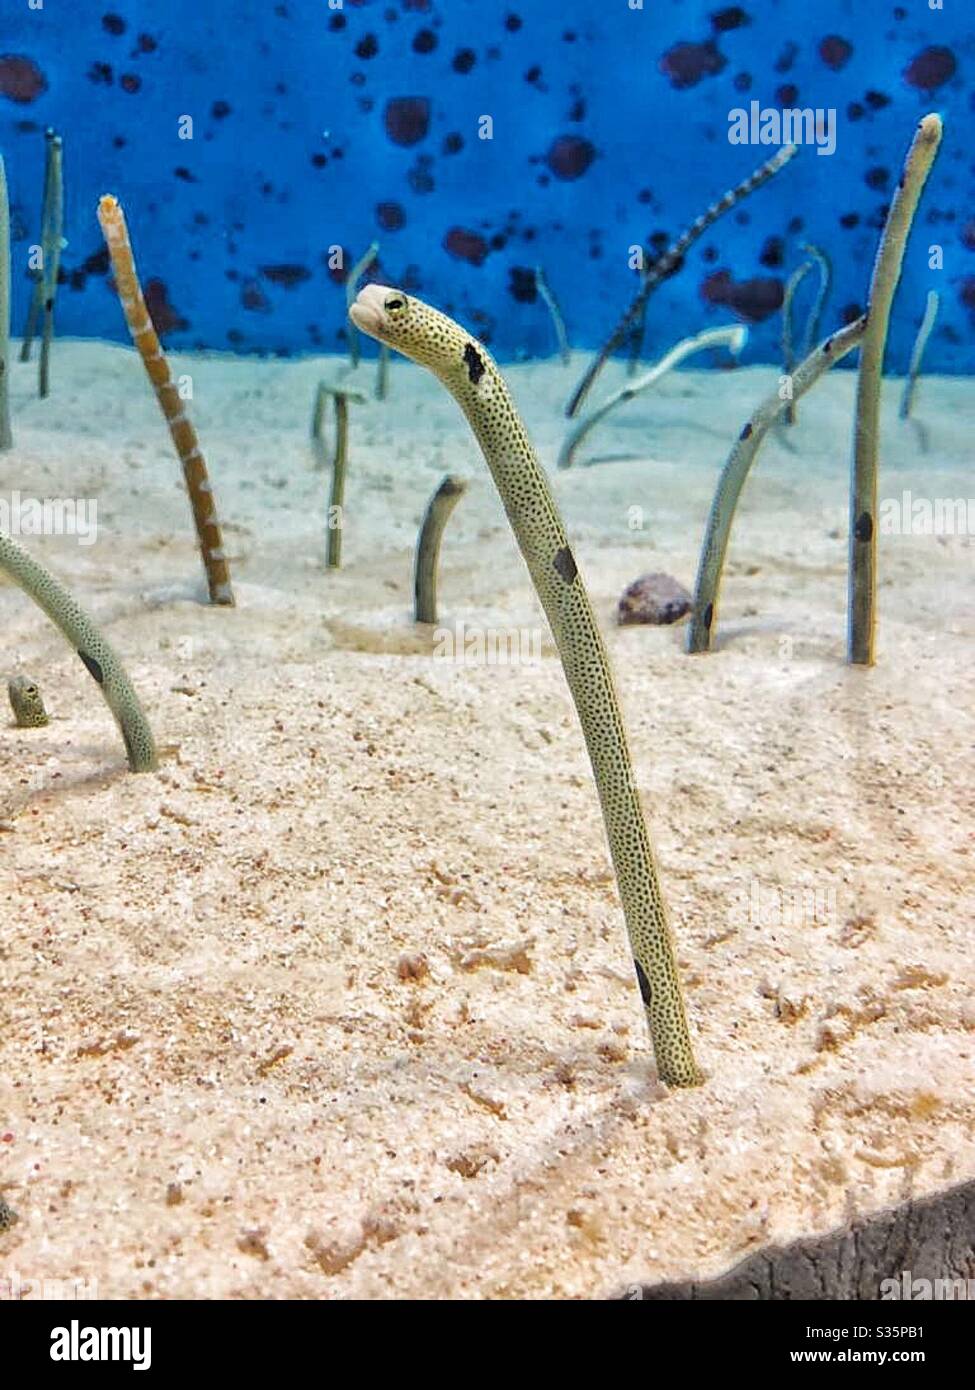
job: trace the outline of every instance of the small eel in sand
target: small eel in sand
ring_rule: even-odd
[[[98,685],[118,724],[124,741],[130,769],[134,772],[153,771],[157,765],[156,749],[152,733],[137,696],[117,655],[73,597],[50,572],[7,536],[0,534],[0,572],[5,573],[38,604],[66,638]]]
[[[38,684],[35,680],[25,675],[19,675],[8,679],[8,694],[17,727],[22,728],[40,727],[49,724],[49,719]]]
[[[555,638],[589,751],[660,1077],[667,1085],[698,1085],[703,1078],[695,1062],[683,1002],[676,957],[608,657],[589,597],[573,556],[553,494],[499,369],[481,344],[449,317],[399,290],[373,284],[362,289],[349,312],[357,328],[430,370],[460,405],[481,448]]]

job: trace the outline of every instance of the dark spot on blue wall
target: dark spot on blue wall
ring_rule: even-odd
[[[271,282],[287,289],[292,289],[297,285],[311,278],[311,273],[305,266],[293,264],[278,264],[274,265],[266,265],[259,267],[261,275]]]
[[[769,236],[764,243],[759,256],[760,263],[768,269],[777,269],[783,264],[784,252],[784,246],[782,238],[778,236]]]
[[[142,79],[134,74],[123,74],[119,80],[119,84],[124,91],[130,94],[133,94],[139,91],[142,85]]]
[[[98,85],[111,85],[113,81],[113,74],[111,66],[107,63],[95,62],[88,71],[87,75],[89,80]]]
[[[229,103],[225,100],[220,99],[214,102],[211,108],[211,114],[213,118],[219,120],[224,119],[231,114],[232,109]]]
[[[144,289],[144,297],[147,309],[156,331],[160,338],[171,332],[186,330],[190,326],[189,321],[178,314],[169,301],[167,287],[161,279],[155,278],[148,281]]]
[[[388,231],[397,231],[406,225],[406,214],[401,204],[392,201],[379,203],[376,208],[377,222],[382,229]]]
[[[573,135],[566,135],[555,138],[545,157],[545,161],[548,167],[555,176],[564,180],[573,180],[582,176],[592,163],[596,152],[592,144],[586,139]]]
[[[101,21],[103,29],[108,33],[114,36],[121,36],[126,30],[126,24],[123,18],[113,13],[108,13],[103,16]]]
[[[17,103],[26,104],[33,101],[47,89],[47,82],[42,71],[34,61],[28,57],[17,55],[6,55],[0,58],[0,94]]]
[[[975,315],[975,276],[969,276],[964,279],[959,288],[959,297],[961,304]]]
[[[823,62],[833,71],[839,71],[847,64],[853,52],[853,46],[847,39],[836,35],[828,35],[820,41],[818,52]]]
[[[864,176],[864,180],[868,187],[875,190],[880,191],[884,190],[887,186],[890,177],[888,168],[880,166],[874,166],[867,170]]]
[[[793,66],[799,51],[798,46],[794,41],[789,40],[784,45],[774,65],[776,72],[782,74],[789,72]]]
[[[733,6],[710,14],[711,25],[715,32],[727,32],[749,24],[751,19],[741,7]]]
[[[721,72],[727,64],[727,60],[719,51],[714,41],[710,39],[702,43],[680,42],[664,53],[660,60],[659,68],[668,78],[675,89],[683,90],[694,86],[704,78]]]
[[[437,47],[438,41],[436,34],[432,31],[428,29],[420,29],[414,37],[412,45],[413,50],[420,54],[426,54],[431,52]]]
[[[244,281],[240,294],[240,301],[243,308],[252,312],[269,313],[271,308],[270,301],[256,280],[251,280]]]
[[[518,15],[514,13],[510,13],[506,16],[505,23],[505,28],[510,32],[517,32],[522,26],[522,21]]]
[[[472,49],[464,48],[456,52],[451,65],[454,71],[461,74],[467,74],[474,66],[476,62],[476,54]]]
[[[701,293],[706,302],[726,307],[745,321],[753,323],[761,322],[779,309],[782,304],[784,289],[782,281],[776,278],[757,278],[741,282],[733,282],[729,270],[719,270],[707,277],[701,284]]]
[[[909,84],[926,93],[933,91],[951,78],[956,70],[956,59],[951,49],[941,46],[931,46],[918,53],[903,72],[903,77]]]
[[[534,269],[514,266],[509,269],[510,280],[508,288],[510,294],[518,303],[534,303],[537,298],[537,289]]]
[[[419,155],[407,173],[407,180],[412,190],[416,193],[422,195],[432,193],[435,187],[435,183],[431,173],[432,159],[430,155]]]
[[[402,97],[390,99],[387,103],[384,114],[384,125],[388,137],[395,145],[408,146],[418,143],[425,137],[428,131],[430,118],[430,100],[425,97]]]
[[[462,136],[457,132],[450,132],[445,137],[442,146],[442,152],[446,155],[451,155],[459,152],[464,147],[464,141]]]
[[[379,45],[375,36],[368,32],[355,46],[354,51],[357,57],[363,60],[369,60],[378,54],[379,50]]]
[[[443,246],[449,255],[475,266],[481,266],[489,253],[488,244],[484,237],[469,229],[454,227],[447,232],[443,240]]]

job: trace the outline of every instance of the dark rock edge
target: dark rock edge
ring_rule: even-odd
[[[609,1294],[610,1299],[640,1301],[711,1300],[752,1300],[879,1301],[883,1279],[896,1279],[900,1288],[902,1271],[909,1271],[914,1279],[975,1279],[975,1183],[974,1179],[926,1198],[905,1202],[817,1238],[802,1238],[786,1246],[769,1246],[750,1255],[726,1273],[711,1280],[632,1285]]]

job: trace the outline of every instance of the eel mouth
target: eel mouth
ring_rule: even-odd
[[[358,329],[375,338],[382,338],[387,325],[387,318],[384,307],[385,295],[390,292],[388,287],[370,283],[362,289],[349,309],[349,317]]]

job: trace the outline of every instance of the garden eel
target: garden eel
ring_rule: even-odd
[[[31,677],[19,675],[8,679],[8,694],[17,727],[22,728],[40,727],[48,724],[49,720],[38,684]]]
[[[130,769],[134,772],[153,771],[158,764],[153,736],[134,690],[117,656],[90,619],[60,582],[10,538],[0,533],[0,571],[10,576],[45,612],[75,650],[98,685],[118,724],[125,744]]]
[[[732,325],[708,330],[680,341],[651,368],[637,380],[629,380],[627,384],[613,393],[588,415],[582,418],[569,432],[561,447],[556,466],[561,470],[573,466],[574,456],[582,441],[600,420],[619,404],[630,400],[657,382],[661,377],[688,357],[706,349],[725,345],[734,358],[738,358],[747,340],[747,329],[742,325]]]
[[[609,358],[623,343],[631,331],[636,331],[640,340],[636,345],[638,353],[643,337],[646,305],[651,294],[668,278],[679,271],[691,246],[723,215],[770,179],[797,154],[797,145],[786,145],[708,208],[643,273],[640,288],[608,339],[588,368],[566,407],[565,414],[570,418],[574,416]]]
[[[878,246],[867,300],[867,324],[862,344],[857,382],[850,502],[847,662],[870,666],[874,665],[876,626],[878,470],[881,389],[890,313],[918,203],[940,146],[943,132],[941,117],[931,112],[919,122],[888,210]]]
[[[861,343],[866,327],[866,316],[861,316],[829,336],[786,379],[791,383],[791,396],[783,398],[780,386],[761,404],[742,428],[720,474],[706,525],[697,574],[691,619],[687,636],[687,652],[693,654],[710,651],[716,624],[718,599],[731,528],[740,495],[762,444],[773,425],[783,417],[789,403],[798,401],[826,371]]]
[[[431,499],[422,523],[418,539],[414,570],[414,620],[418,623],[433,624],[437,623],[437,580],[441,539],[447,521],[467,487],[466,479],[446,474]]]
[[[357,328],[430,370],[460,405],[482,450],[553,633],[582,726],[597,787],[660,1078],[669,1085],[696,1085],[703,1079],[694,1059],[682,998],[676,958],[608,658],[594,612],[566,536],[553,494],[498,368],[479,342],[447,316],[401,291],[373,284],[363,288],[349,312]]]

